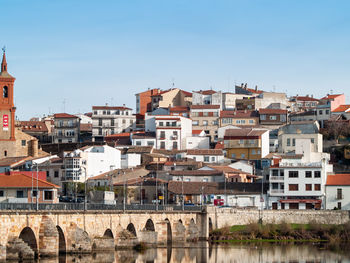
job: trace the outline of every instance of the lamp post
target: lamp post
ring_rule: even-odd
[[[84,169],[84,178],[85,176],[84,183],[84,211],[88,210],[87,209],[87,199],[86,201],[87,195],[87,180],[86,167],[84,166],[82,166],[80,167]]]
[[[39,195],[38,186],[38,164],[36,164],[36,173],[37,177],[36,180],[37,178],[36,191],[36,210],[39,210],[39,204],[38,199]]]

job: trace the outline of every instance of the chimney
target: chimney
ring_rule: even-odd
[[[247,89],[247,83],[245,83],[244,88]]]
[[[244,83],[241,83],[241,88],[244,88]]]
[[[256,92],[258,90],[258,86],[256,84],[255,89]]]
[[[38,141],[37,139],[33,139],[29,141],[28,150],[28,154],[33,157],[37,157],[38,155]]]

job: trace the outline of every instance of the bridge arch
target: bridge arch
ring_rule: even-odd
[[[136,230],[133,223],[129,223],[127,227],[127,230],[131,233],[136,237],[137,236],[136,231]]]
[[[171,244],[172,242],[172,230],[170,221],[167,217],[165,220],[167,224],[167,244]]]
[[[145,225],[145,230],[148,231],[155,231],[155,227],[153,222],[152,219],[148,219]]]
[[[65,254],[67,249],[66,246],[66,239],[63,231],[61,227],[57,225],[56,227],[58,234],[59,239],[58,246],[58,250],[59,254]]]
[[[35,258],[39,257],[38,256],[38,244],[37,239],[33,230],[29,227],[24,227],[26,228],[23,228],[19,235],[19,238],[23,240],[24,242],[28,244],[30,248],[34,251],[35,255]]]
[[[103,237],[108,238],[114,238],[114,236],[112,230],[108,228],[108,229],[105,230]]]

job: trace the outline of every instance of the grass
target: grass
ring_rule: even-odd
[[[252,223],[245,225],[235,225],[216,230],[211,232],[211,240],[220,242],[224,242],[228,241],[233,242],[240,242],[244,241],[251,242],[255,242],[255,240],[267,242],[295,241],[306,242],[317,242],[328,241],[333,243],[346,242],[350,242],[350,223],[340,225],[326,224],[320,224],[313,222],[306,224],[291,224],[284,222],[277,224],[264,224]]]

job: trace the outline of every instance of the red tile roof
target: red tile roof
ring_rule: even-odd
[[[194,135],[198,135],[202,132],[204,131],[202,130],[192,130],[192,134]]]
[[[340,105],[339,107],[333,110],[333,112],[348,112],[350,109],[350,105]]]
[[[287,114],[287,110],[279,109],[259,109],[259,113],[262,114]]]
[[[258,117],[258,112],[256,111],[248,111],[240,110],[234,111],[230,110],[232,111],[221,111],[220,113],[220,117],[223,118],[249,118]]]
[[[22,131],[26,131],[41,132],[48,132],[48,129],[45,123],[46,122],[40,121],[20,121],[20,123]]]
[[[223,155],[223,154],[222,150],[218,149],[188,149],[187,151],[187,155]]]
[[[294,97],[296,100],[303,101],[320,101],[317,99],[312,97],[304,96],[296,96]]]
[[[335,99],[335,98],[343,95],[345,94],[332,94],[330,95],[329,93],[328,95],[320,99],[326,100],[327,99]]]
[[[17,173],[17,174],[6,175],[4,174],[0,174],[0,188],[31,188],[32,186],[32,179],[34,182],[34,186],[38,185],[39,188],[58,188],[60,187],[56,185],[39,179],[38,180],[34,177],[29,176],[21,173]]]
[[[216,91],[212,90],[201,90],[199,91],[193,91],[193,92],[202,94],[203,95],[211,95],[217,93]]]
[[[170,110],[170,112],[185,112],[189,111],[189,108],[188,107],[176,106],[175,107],[171,107]]]
[[[326,186],[327,185],[332,185],[336,186],[345,185],[350,185],[350,174],[335,174],[331,175],[328,175],[327,180]]]
[[[80,118],[78,117],[70,114],[64,113],[56,113],[58,114],[54,114],[54,118]]]
[[[260,136],[266,132],[268,130],[256,130],[248,128],[245,128],[241,129],[227,129],[225,132],[225,136],[224,134],[225,139],[228,137],[244,137],[248,138],[252,137],[256,137]]]
[[[246,88],[246,90],[252,93],[259,94],[263,93],[263,91],[261,90],[254,89]]]
[[[189,92],[182,90],[182,91],[185,95],[187,97],[192,97],[192,93],[190,92]]]
[[[92,109],[95,110],[130,110],[132,109],[124,106],[92,106]]]
[[[193,105],[192,104],[191,109],[219,109],[220,107],[220,105]]]

